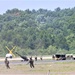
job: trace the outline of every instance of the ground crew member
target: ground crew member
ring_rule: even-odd
[[[7,56],[5,59],[5,64],[8,70],[9,69],[10,69],[9,65],[9,61],[7,60]]]
[[[42,60],[42,57],[39,58]]]
[[[28,63],[29,63],[31,68],[34,68],[34,60],[33,62],[32,57],[30,57],[30,59]]]
[[[37,61],[37,57],[35,57],[35,61]]]

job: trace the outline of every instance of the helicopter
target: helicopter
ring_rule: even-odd
[[[20,56],[23,60],[21,61],[25,60],[23,61],[28,61],[29,59],[27,57],[20,54],[16,52],[16,54]]]
[[[5,45],[6,49],[10,52],[8,53],[7,53],[5,57],[10,58],[12,58],[14,56],[15,58],[15,56],[12,51],[14,50],[16,46],[14,46],[11,50],[6,46]]]

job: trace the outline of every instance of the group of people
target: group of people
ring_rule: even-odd
[[[35,61],[37,61],[37,55],[35,58]],[[40,60],[42,60],[42,57],[40,57]]]
[[[5,57],[5,61],[4,61],[7,69],[10,69],[8,58],[9,57]],[[34,68],[34,62],[31,56],[30,59],[28,63],[26,64],[30,64],[30,67],[33,68]]]
[[[33,68],[34,68],[34,61],[31,56],[30,59],[27,64],[30,64],[30,67]],[[5,57],[5,61],[4,61],[7,69],[10,69],[8,57]],[[35,57],[35,61],[37,61],[37,57]],[[40,59],[42,60],[42,56]]]

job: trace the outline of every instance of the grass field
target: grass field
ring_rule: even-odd
[[[5,67],[5,64],[1,64],[0,67],[0,75],[5,75],[3,74],[8,75],[75,75],[75,61],[71,61],[69,62],[53,62],[42,64],[35,64],[35,68],[30,68],[28,63],[28,65],[24,64],[11,64],[10,62],[10,67],[12,68],[8,69]],[[50,69],[50,73],[49,71]]]

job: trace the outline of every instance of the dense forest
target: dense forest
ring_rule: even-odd
[[[17,52],[25,55],[48,55],[56,53],[71,53],[75,54],[75,7],[73,8],[62,9],[59,7],[57,8],[53,11],[45,9],[39,8],[41,9],[35,10],[36,9],[31,10],[27,9],[25,11],[17,9],[18,8],[15,8],[11,10],[7,10],[5,13],[1,14],[0,15],[0,56],[5,56],[5,55],[8,51],[5,46],[8,46],[9,49],[12,49],[12,47],[16,46],[15,51],[14,49],[14,54],[17,50]]]

